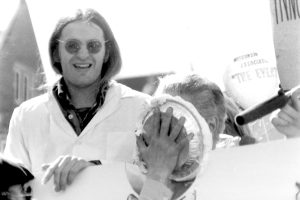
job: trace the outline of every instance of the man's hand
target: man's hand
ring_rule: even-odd
[[[70,185],[78,174],[84,169],[89,166],[93,166],[94,164],[77,157],[67,155],[65,156],[61,156],[54,161],[53,163],[49,164],[45,164],[41,167],[44,171],[46,170],[44,177],[42,181],[43,184],[47,183],[51,178],[53,176],[54,183],[55,187],[55,191],[58,192],[66,189],[67,185]]]
[[[185,118],[181,117],[174,127],[170,127],[173,114],[173,110],[171,107],[167,109],[166,113],[160,113],[159,109],[155,109],[154,111],[151,129],[151,133],[146,133],[151,136],[148,140],[148,146],[142,133],[137,139],[137,144],[140,151],[142,157],[147,166],[148,173],[147,176],[152,179],[163,183],[167,185],[169,181],[168,178],[173,171],[177,163],[179,154],[184,148],[187,145],[189,145],[189,139],[186,135],[185,137],[179,136],[184,129],[183,124],[184,126]]]
[[[278,113],[277,113],[272,117],[271,121],[275,128],[281,133],[285,135],[289,138],[298,137],[300,137],[300,89],[297,89],[297,90],[293,92],[290,102],[281,109],[280,109]]]

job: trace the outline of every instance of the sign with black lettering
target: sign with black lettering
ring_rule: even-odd
[[[273,22],[273,26],[274,44],[276,54],[277,66],[280,80],[281,84],[284,89],[290,89],[300,84],[300,20],[300,0],[271,0],[270,2]]]
[[[279,88],[278,85],[279,85],[277,68],[270,63],[263,57],[256,52],[250,52],[250,53],[238,56],[234,58],[232,64],[228,66],[224,74],[224,82],[225,88],[229,95],[245,109],[256,104],[261,102],[276,94]]]

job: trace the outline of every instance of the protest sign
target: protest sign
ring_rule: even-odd
[[[270,0],[271,9],[273,24],[273,36],[274,44],[276,55],[277,67],[281,84],[284,89],[290,89],[300,84],[300,20],[300,1],[296,0]]]
[[[300,139],[291,139],[287,140],[280,140],[271,142],[245,146],[226,149],[220,149],[210,152],[209,159],[206,169],[199,176],[193,186],[187,190],[183,197],[178,199],[191,200],[199,200],[203,199],[216,200],[263,200],[270,199],[275,200],[290,199],[294,199],[298,190],[295,184],[300,181],[300,147]],[[74,183],[63,192],[55,193],[52,179],[47,185],[41,185],[39,180],[37,179],[33,188],[35,198],[39,200],[71,200],[94,199],[121,200],[127,200],[132,195],[136,196],[136,187],[142,187],[144,181],[139,177],[138,167],[127,163],[111,163],[105,165],[92,167],[88,168],[78,175]]]

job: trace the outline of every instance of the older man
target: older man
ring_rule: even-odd
[[[214,83],[196,74],[191,74],[189,75],[170,75],[160,80],[159,86],[155,93],[156,96],[163,93],[169,94],[173,96],[179,96],[185,100],[191,102],[195,107],[198,111],[204,118],[208,124],[210,129],[213,136],[213,149],[216,148],[216,145],[219,139],[219,134],[222,133],[225,127],[225,120],[226,116],[225,107],[225,102],[223,94],[220,88]]]

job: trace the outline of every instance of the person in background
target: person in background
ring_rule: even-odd
[[[213,149],[215,149],[219,140],[220,133],[223,133],[225,126],[226,112],[224,95],[218,85],[211,81],[200,76],[196,74],[180,75],[172,75],[166,76],[160,80],[158,87],[154,95],[164,94],[168,94],[172,96],[179,96],[183,99],[193,104],[197,110],[206,121],[209,127],[213,137]]]
[[[10,160],[1,154],[0,155],[0,178],[1,176],[0,185],[0,200],[30,200],[31,198],[31,182],[34,178],[34,176],[24,167],[22,165]]]
[[[300,88],[297,88],[292,94],[291,99],[283,108],[279,109],[273,113],[272,114],[271,118],[271,122],[278,131],[283,134],[288,138],[293,138],[300,137]]]

